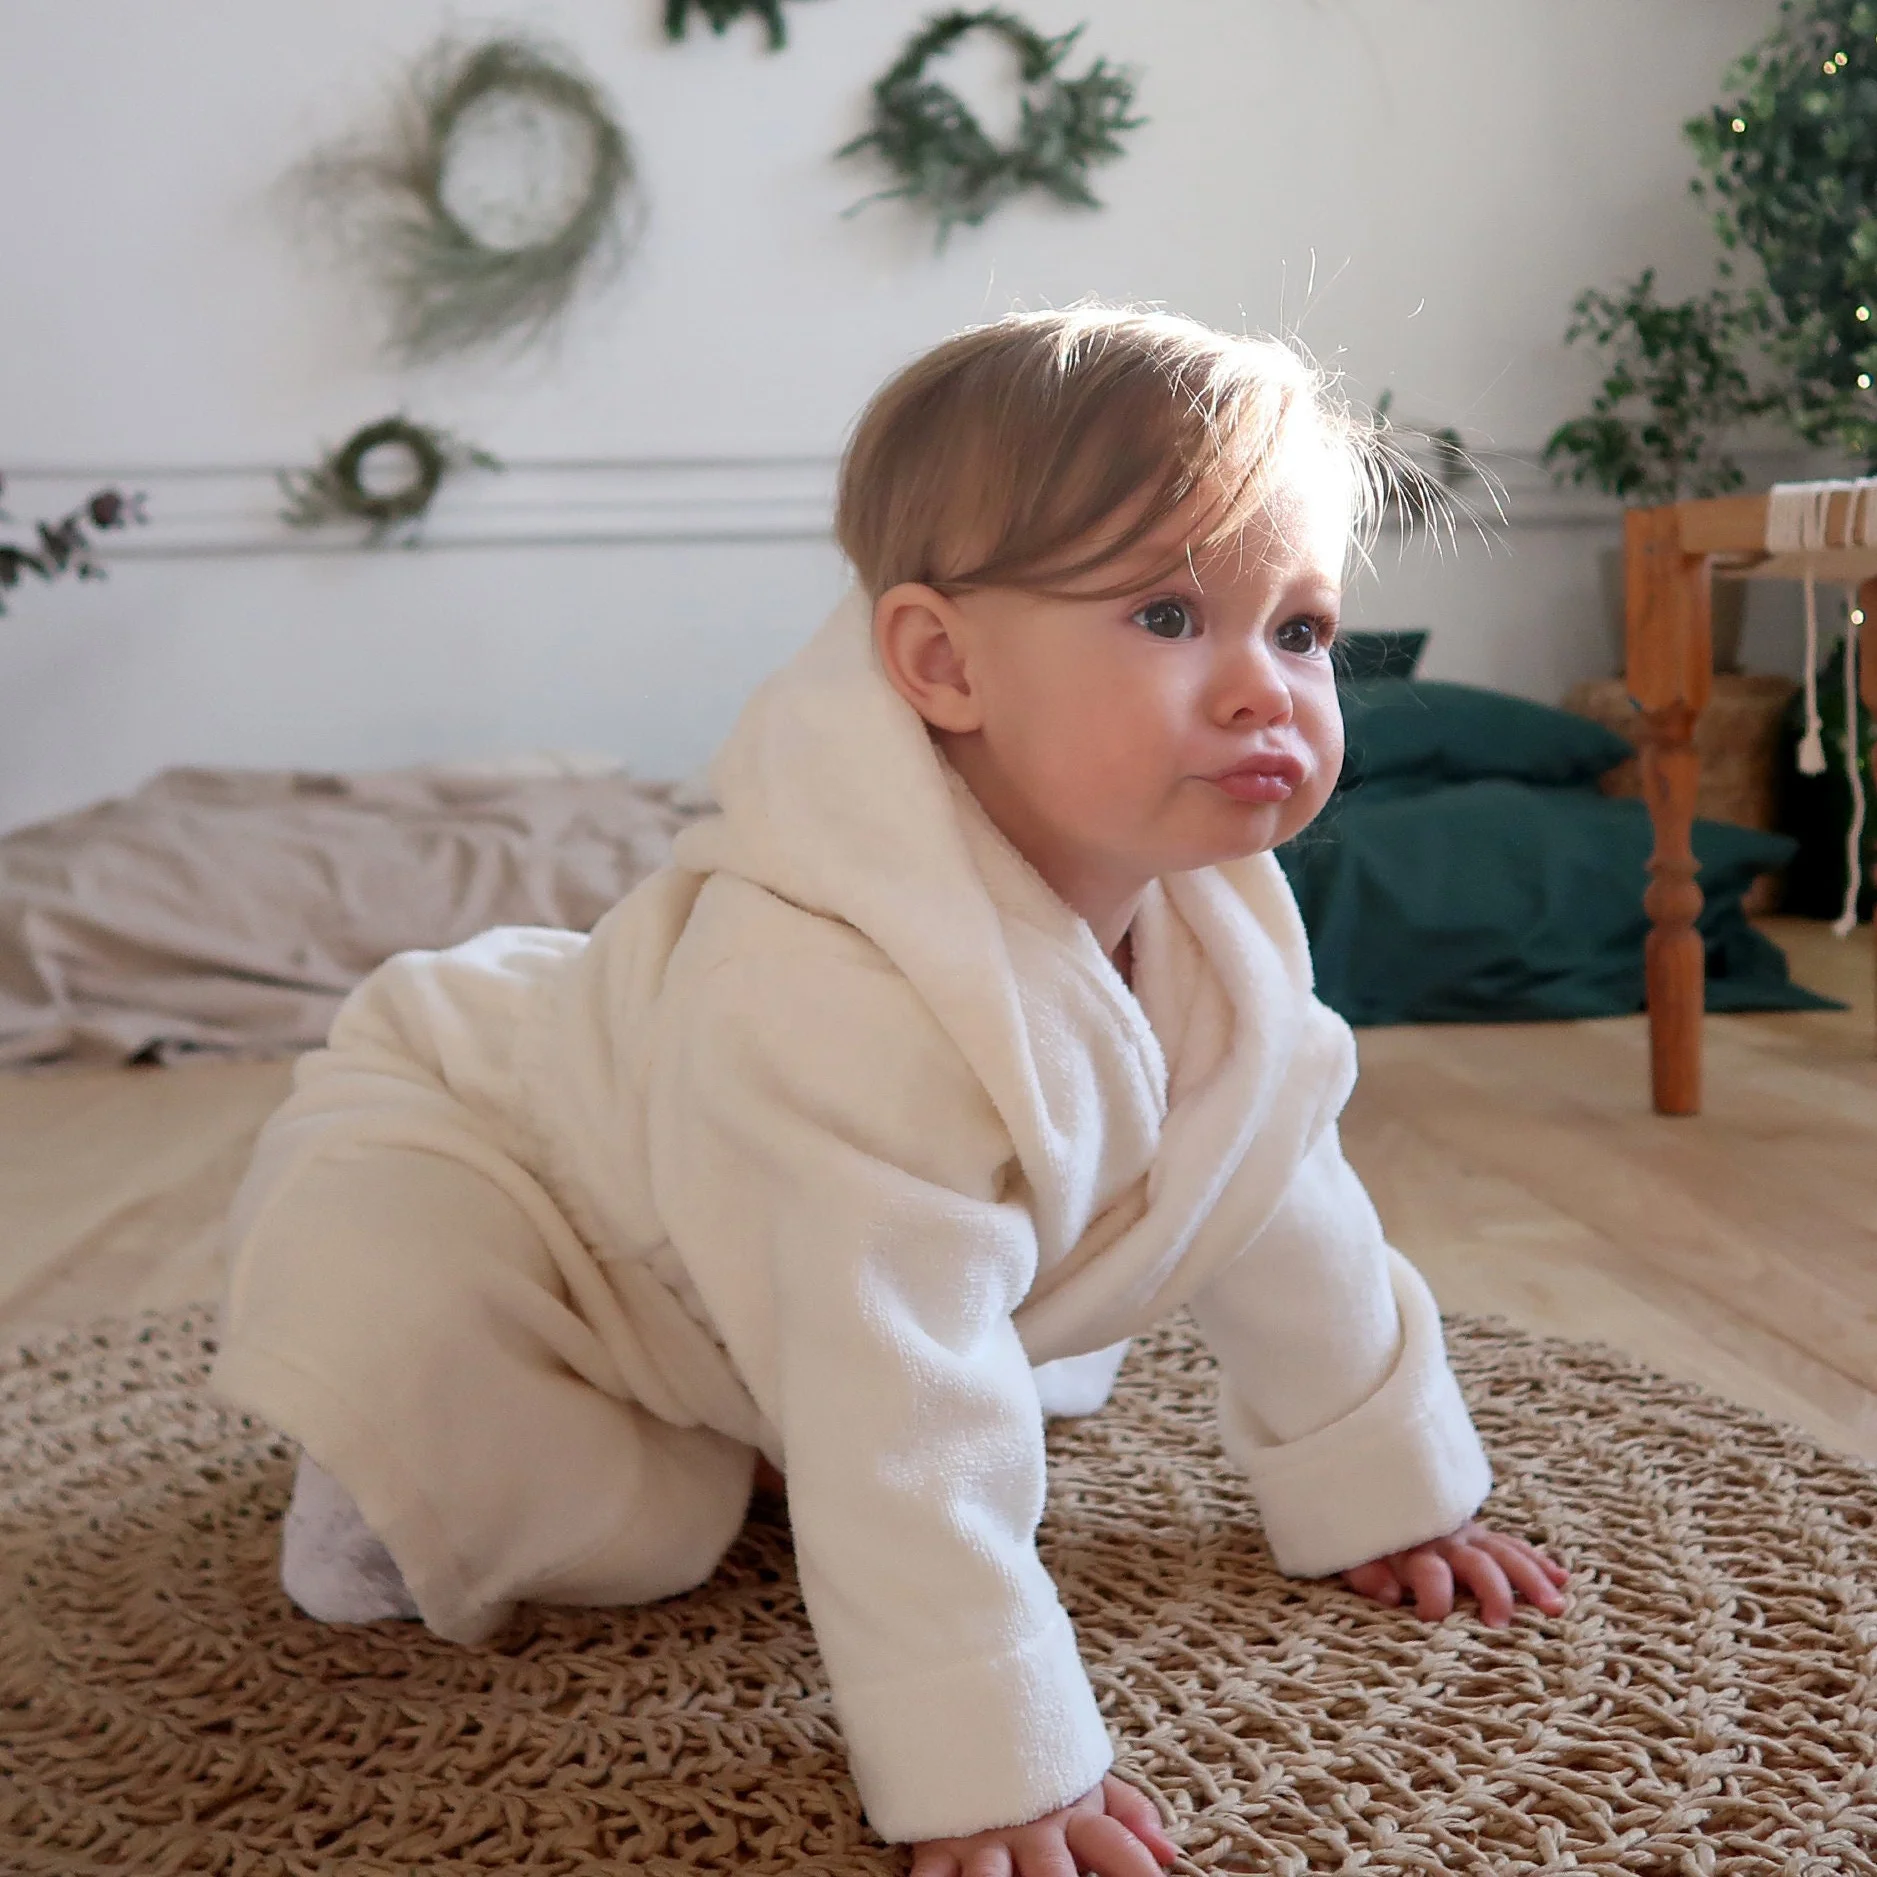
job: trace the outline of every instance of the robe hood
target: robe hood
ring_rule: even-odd
[[[873,643],[871,606],[858,591],[845,598],[814,637],[752,697],[709,772],[720,813],[686,830],[674,848],[675,865],[694,874],[731,873],[810,912],[853,926],[905,977],[969,1064],[1009,1132],[1044,1241],[1043,1275],[1018,1320],[1037,1359],[1080,1353],[1137,1333],[1188,1296],[1255,1236],[1307,1151],[1340,1110],[1354,1078],[1354,1048],[1346,1026],[1312,997],[1307,940],[1287,883],[1270,854],[1164,878],[1143,904],[1140,930],[1171,918],[1183,923],[1229,1006],[1230,1038],[1214,1071],[1179,1105],[1168,1107],[1177,1069],[1090,930],[996,831],[937,750],[924,722],[885,677]],[[1133,1222],[1095,1258],[1075,1260],[1071,1247],[1115,1196],[1079,1181],[1090,1077],[1143,1141]],[[1091,1035],[1099,1061],[1064,1062],[1062,1034]],[[1223,1217],[1214,1208],[1229,1186],[1235,1199]],[[1110,1021],[1089,1025],[1091,1003]]]

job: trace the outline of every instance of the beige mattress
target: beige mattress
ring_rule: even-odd
[[[35,1330],[81,1324],[95,1317],[214,1298],[220,1289],[218,1226],[262,1122],[287,1091],[291,1062],[204,1060],[169,1068],[74,1067],[0,1073],[0,1344],[10,1346]]]

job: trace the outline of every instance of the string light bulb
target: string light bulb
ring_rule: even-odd
[[[1866,372],[1860,372],[1857,377],[1858,388],[1868,390],[1872,385],[1872,376]]]
[[[1868,322],[1872,316],[1872,309],[1867,305],[1859,305],[1856,310],[1856,317],[1859,321]]]
[[[1861,627],[1865,622],[1866,615],[1861,608],[1853,608],[1849,615],[1850,623],[1854,626]]]
[[[1732,121],[1732,128],[1735,133],[1744,133],[1747,128],[1746,119],[1736,116]]]

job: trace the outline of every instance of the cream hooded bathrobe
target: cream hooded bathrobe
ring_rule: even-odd
[[[1349,1029],[1312,997],[1306,935],[1271,856],[1169,877],[1149,890],[1133,926],[1132,992],[1076,916],[995,830],[876,665],[866,605],[852,598],[748,707],[712,772],[722,812],[681,836],[673,864],[620,903],[590,935],[500,930],[447,953],[396,958],[357,991],[264,1134],[235,1212],[220,1388],[291,1434],[343,1483],[392,1552],[432,1628],[476,1641],[523,1595],[600,1603],[670,1594],[705,1577],[740,1526],[757,1449],[785,1468],[800,1578],[868,1817],[889,1840],[956,1835],[1038,1817],[1094,1787],[1112,1752],[1067,1619],[1032,1542],[1044,1500],[1044,1406],[1092,1407],[1114,1372],[1113,1346],[1186,1305],[1218,1360],[1222,1438],[1248,1477],[1278,1566],[1323,1575],[1451,1531],[1477,1509],[1491,1482],[1423,1281],[1388,1244],[1336,1135],[1355,1060]]]

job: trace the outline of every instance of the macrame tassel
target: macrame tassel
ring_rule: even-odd
[[[1822,723],[1817,700],[1818,629],[1815,579],[1809,570],[1804,578],[1805,632],[1804,693],[1805,725],[1797,756],[1797,766],[1800,772],[1809,776],[1821,775],[1827,767],[1822,738]]]
[[[1844,680],[1845,690],[1845,728],[1848,772],[1852,793],[1852,813],[1847,836],[1847,884],[1843,910],[1833,925],[1834,935],[1845,939],[1856,929],[1862,878],[1862,838],[1867,804],[1862,782],[1858,728],[1858,632],[1848,625],[1845,646]]]

